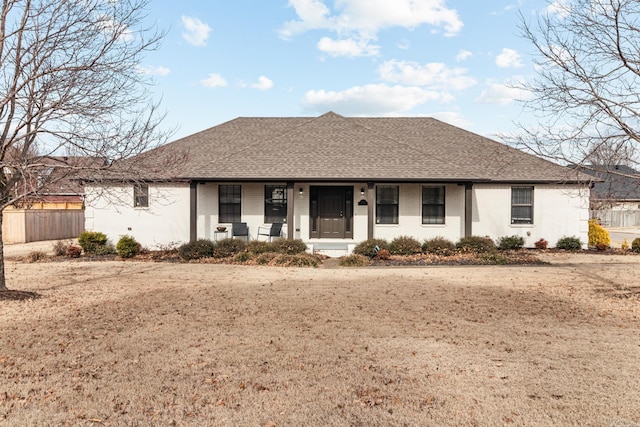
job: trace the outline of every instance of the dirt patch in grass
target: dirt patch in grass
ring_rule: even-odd
[[[640,382],[640,298],[614,296],[620,288],[636,286],[640,257],[591,256],[547,254],[544,265],[394,267],[321,269],[108,261],[101,262],[7,263],[10,287],[40,294],[41,298],[0,303],[0,425],[193,425],[317,426],[426,425],[635,425],[640,422]]]

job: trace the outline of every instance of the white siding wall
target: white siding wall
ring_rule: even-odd
[[[172,242],[183,243],[189,241],[189,214],[190,210],[189,199],[189,184],[183,184],[149,184],[149,208],[133,208],[133,185],[112,186],[106,191],[86,185],[85,190],[86,199],[85,226],[86,230],[103,232],[115,244],[122,235],[130,235],[143,245],[153,249],[159,244],[167,244]]]
[[[501,237],[513,235],[518,235],[524,238],[526,247],[533,247],[535,242],[542,238],[548,241],[550,247],[554,247],[559,238],[566,236],[578,236],[586,246],[588,239],[588,218],[589,190],[584,187],[561,185],[534,185],[534,213],[533,224],[511,224],[511,185],[485,185],[475,184],[473,192],[473,217],[472,234],[480,236],[488,235],[495,240]]]

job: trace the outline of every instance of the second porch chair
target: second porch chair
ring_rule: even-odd
[[[282,229],[283,223],[272,223],[271,227],[263,226],[258,227],[258,232],[257,237],[262,236],[267,237],[268,241],[272,241],[273,237],[279,238],[282,234]]]
[[[249,230],[247,224],[244,222],[235,222],[237,223],[232,223],[232,228],[231,232],[232,238],[239,237],[244,237],[248,242],[249,240]]]

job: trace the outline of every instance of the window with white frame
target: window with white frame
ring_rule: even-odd
[[[534,186],[515,186],[511,188],[511,224],[533,224],[533,200]]]
[[[226,223],[241,222],[241,185],[219,185],[219,223]]]
[[[422,189],[422,224],[445,224],[445,186],[424,186]]]
[[[378,185],[376,188],[376,224],[398,224],[399,204],[399,186],[391,185]]]
[[[149,206],[149,189],[148,185],[144,184],[135,184],[133,188],[134,196],[134,207],[139,208],[144,208]]]

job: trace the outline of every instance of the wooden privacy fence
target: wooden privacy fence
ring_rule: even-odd
[[[25,243],[39,241],[73,238],[78,237],[80,233],[84,231],[84,210],[33,209],[21,210],[12,210],[8,209],[3,212],[3,219],[2,230],[4,243]]]

